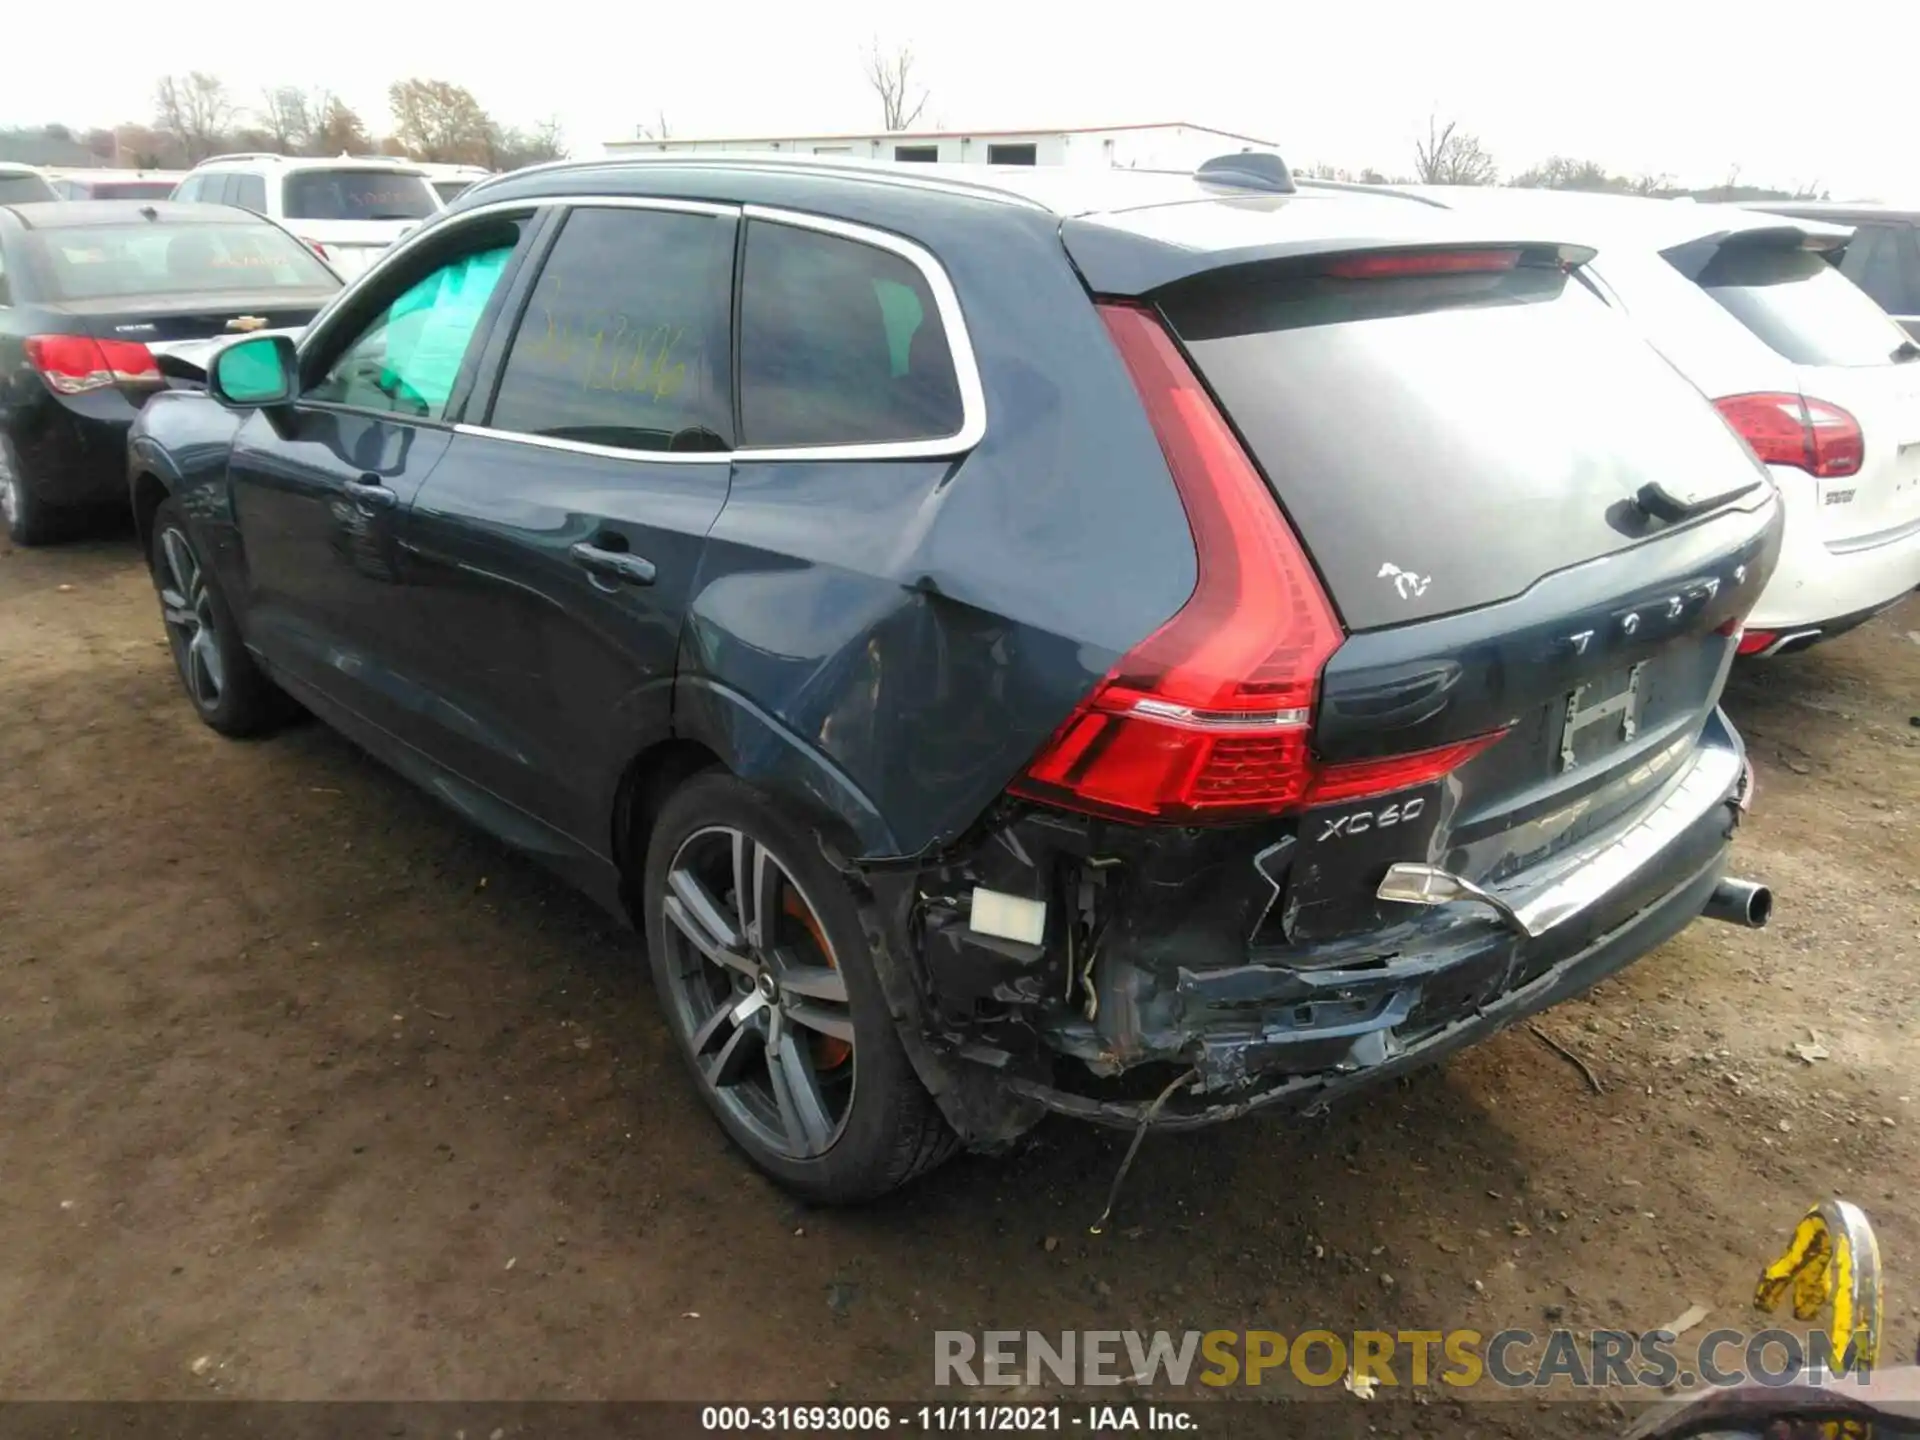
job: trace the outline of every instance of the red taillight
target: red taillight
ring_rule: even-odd
[[[1754,630],[1744,632],[1737,643],[1737,654],[1743,656],[1758,654],[1769,648],[1778,637],[1776,632]]]
[[[1345,279],[1372,279],[1427,275],[1483,273],[1511,270],[1518,265],[1520,251],[1515,249],[1421,251],[1343,256],[1328,262],[1324,268],[1326,274]]]
[[[1295,535],[1225,419],[1155,315],[1141,307],[1105,303],[1101,314],[1143,402],[1186,512],[1196,552],[1197,584],[1182,609],[1125,657],[1057,732],[1013,789],[1016,794],[1086,812],[1133,820],[1191,823],[1281,813],[1313,802],[1323,782],[1339,785],[1338,799],[1421,783],[1454,768],[1464,757],[1438,751],[1349,767],[1317,767],[1307,748],[1321,669],[1345,636]]]
[[[78,394],[120,385],[158,385],[163,381],[154,356],[143,343],[115,340],[96,340],[89,336],[63,335],[37,335],[26,338],[24,348],[28,361],[51,388],[61,394]]]
[[[1792,393],[1755,393],[1725,397],[1714,402],[1720,413],[1763,462],[1800,468],[1819,478],[1840,478],[1858,473],[1864,459],[1864,438],[1857,420],[1841,407]]]
[[[1319,805],[1384,794],[1425,784],[1452,772],[1504,736],[1505,728],[1441,747],[1396,756],[1319,766],[1307,790],[1307,805]]]

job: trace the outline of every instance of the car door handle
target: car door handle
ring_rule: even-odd
[[[633,554],[605,549],[587,542],[577,542],[570,547],[570,555],[576,563],[594,575],[633,585],[650,586],[656,581],[656,568],[652,562]]]
[[[397,494],[370,475],[360,479],[344,482],[343,491],[345,495],[363,508],[393,508],[398,502]]]

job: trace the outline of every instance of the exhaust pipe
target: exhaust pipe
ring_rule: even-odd
[[[1702,913],[1705,918],[1755,929],[1764,927],[1769,921],[1773,903],[1772,893],[1766,886],[1735,878],[1724,878],[1717,884]]]

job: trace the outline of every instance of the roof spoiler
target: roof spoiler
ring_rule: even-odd
[[[1204,183],[1278,194],[1296,194],[1296,186],[1289,168],[1283,158],[1276,152],[1244,151],[1214,157],[1202,162],[1194,173],[1196,179]]]
[[[1663,257],[1690,280],[1696,280],[1710,262],[1724,249],[1775,250],[1803,250],[1836,261],[1853,237],[1853,228],[1816,221],[1794,222],[1784,220],[1778,224],[1727,230],[1699,237],[1661,251]]]

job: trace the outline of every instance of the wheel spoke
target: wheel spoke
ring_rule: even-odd
[[[855,1041],[854,1029],[849,1015],[831,1010],[823,1006],[794,1003],[786,1008],[786,1017],[792,1022],[851,1045]]]
[[[168,529],[162,534],[162,546],[174,588],[182,597],[193,597],[199,576],[199,569],[186,538],[178,530]]]
[[[736,831],[733,837],[733,869],[736,907],[740,915],[747,947],[757,953],[764,953],[769,947],[778,922],[780,895],[784,880],[782,871],[767,849],[742,833]]]
[[[757,973],[755,965],[741,951],[741,939],[724,910],[712,897],[696,875],[684,868],[676,868],[669,873],[668,884],[671,892],[665,899],[663,911],[672,922],[712,963],[736,970],[751,977]]]
[[[703,1057],[700,1062],[709,1083],[717,1089],[739,1084],[751,1071],[753,1059],[764,1051],[764,1037],[757,1026],[749,1024],[737,1027],[711,1059]]]
[[[783,1129],[790,1147],[803,1156],[817,1155],[824,1150],[833,1128],[821,1099],[804,1047],[794,1043],[793,1036],[778,1024],[777,1013],[767,1047],[768,1075]]]
[[[198,613],[189,607],[185,599],[177,591],[164,587],[160,593],[164,619],[167,623],[182,629],[192,630],[199,627],[200,621]]]
[[[224,688],[224,666],[220,655],[216,633],[211,626],[203,624],[194,637],[192,647],[198,654],[215,699]]]
[[[781,991],[841,1005],[849,1003],[845,980],[838,970],[824,966],[786,966],[776,971]]]

